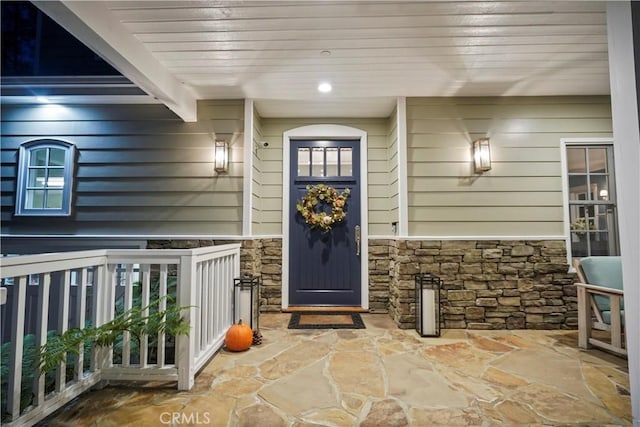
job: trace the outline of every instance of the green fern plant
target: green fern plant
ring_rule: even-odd
[[[150,290],[150,301],[156,301],[161,298],[165,299],[167,307],[176,305],[177,285],[177,278],[174,276],[168,278],[167,285],[166,296],[160,297],[160,285],[159,278],[156,273],[154,280],[151,283]],[[131,307],[142,307],[142,283],[139,281],[132,284],[132,295]],[[123,334],[118,334],[116,340],[113,344],[113,357],[114,363],[118,364],[122,362],[123,338]],[[133,340],[130,343],[130,357],[131,363],[138,363],[140,355],[139,350],[139,341]],[[157,357],[157,335],[152,335],[148,337],[149,358]],[[124,296],[120,296],[115,302],[115,315],[117,316],[125,312],[125,301]],[[167,333],[166,340],[166,345],[173,345],[175,337]],[[159,309],[159,305],[151,304],[149,311],[152,312]],[[173,363],[173,354],[169,353],[167,356],[167,363]]]
[[[36,344],[36,338],[34,334],[28,334],[24,336],[23,345],[22,371],[21,380],[21,398],[20,407],[21,411],[25,409],[33,403],[33,388],[34,378],[37,374],[36,367],[39,355],[39,348]],[[9,361],[10,360],[12,342],[2,343],[1,349],[0,372],[0,406],[2,410],[0,417],[0,423],[6,422],[8,414],[6,413],[7,403],[7,398],[9,391],[8,387]],[[45,392],[48,393],[54,391],[55,381],[55,372],[49,372],[45,373]],[[67,367],[67,379],[73,375],[73,366],[74,360],[70,354],[66,359]],[[47,339],[51,339],[58,333],[53,330],[49,330],[47,334]],[[89,354],[90,348],[85,347],[85,357]],[[86,364],[89,359],[85,359]]]
[[[32,389],[34,377],[45,374],[45,389],[47,393],[53,391],[55,383],[55,370],[62,362],[66,363],[66,376],[69,381],[73,376],[73,366],[81,351],[84,353],[84,370],[89,368],[91,349],[95,346],[114,346],[114,363],[120,363],[122,357],[123,337],[124,330],[130,332],[132,338],[130,348],[132,361],[139,357],[140,338],[146,334],[149,341],[149,353],[153,354],[157,345],[158,333],[164,332],[169,342],[179,335],[189,335],[189,326],[181,316],[182,311],[191,307],[176,307],[177,278],[171,276],[167,282],[167,295],[159,297],[159,282],[157,276],[150,286],[151,303],[146,307],[142,307],[142,286],[140,282],[133,284],[132,301],[132,309],[124,311],[124,297],[117,300],[114,307],[116,316],[113,320],[99,327],[92,327],[90,321],[86,321],[84,329],[76,328],[70,329],[62,334],[50,329],[47,334],[47,344],[41,347],[37,347],[34,334],[25,335],[23,343],[21,410],[26,409],[33,401]],[[2,343],[0,370],[0,392],[2,413],[0,417],[0,422],[6,422],[6,398],[8,394],[8,379],[9,359],[11,343]],[[167,309],[160,311],[160,302],[163,298],[166,302]]]
[[[61,363],[65,362],[68,354],[80,355],[81,344],[89,342],[99,347],[107,347],[113,345],[121,337],[123,332],[129,332],[131,336],[139,345],[141,337],[145,336],[154,337],[161,333],[173,336],[189,335],[190,326],[180,314],[191,306],[172,306],[162,310],[158,309],[160,300],[156,300],[146,307],[134,307],[119,314],[112,320],[97,327],[90,327],[83,329],[73,328],[49,338],[46,344],[40,347],[37,365],[41,375],[58,367]]]

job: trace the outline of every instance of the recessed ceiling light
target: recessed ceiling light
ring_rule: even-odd
[[[319,53],[323,56],[329,56],[331,55],[331,51],[327,50],[324,50]]]
[[[49,103],[50,101],[47,97],[43,96],[36,96],[36,101],[40,103]]]
[[[327,93],[332,91],[332,86],[330,83],[326,82],[323,82],[318,85],[318,91],[322,93]]]

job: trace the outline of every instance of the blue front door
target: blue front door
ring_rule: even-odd
[[[291,153],[289,255],[289,305],[361,306],[361,260],[359,236],[361,212],[359,178],[360,174],[359,151],[359,141],[347,140],[291,140]],[[330,231],[310,227],[295,206],[307,193],[307,186],[313,186],[318,184],[325,184],[341,192],[348,188],[350,192],[345,208],[346,216],[344,221],[332,224]],[[332,212],[332,206],[326,203],[319,202],[315,208],[315,212]]]

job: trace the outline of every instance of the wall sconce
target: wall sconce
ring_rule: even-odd
[[[215,172],[220,173],[225,173],[228,171],[229,149],[229,145],[227,141],[223,140],[215,140]]]
[[[474,165],[475,173],[482,173],[491,170],[490,146],[490,142],[489,138],[481,138],[473,141],[473,147]]]

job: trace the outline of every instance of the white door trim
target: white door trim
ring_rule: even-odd
[[[360,161],[361,217],[361,307],[367,309],[369,300],[368,289],[368,224],[367,145],[367,133],[361,129],[340,125],[319,124],[300,127],[284,132],[283,137],[283,173],[282,242],[282,308],[286,310],[289,306],[289,216],[290,202],[289,198],[290,190],[290,139],[344,139],[360,141]]]

